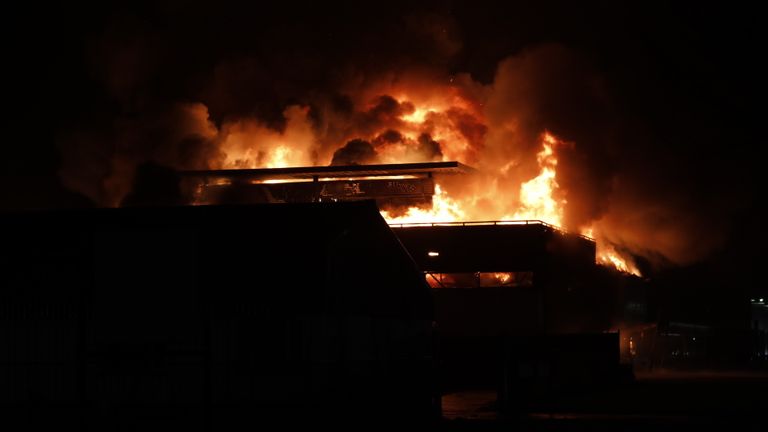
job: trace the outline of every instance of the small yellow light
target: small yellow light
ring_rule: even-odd
[[[429,253],[428,251],[428,256],[432,257],[436,257],[439,256],[439,253],[434,251],[430,251]]]

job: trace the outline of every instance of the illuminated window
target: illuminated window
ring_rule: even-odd
[[[533,283],[533,272],[468,272],[466,273],[426,273],[425,276],[428,283],[432,288],[460,288],[505,287],[520,287],[531,286]]]

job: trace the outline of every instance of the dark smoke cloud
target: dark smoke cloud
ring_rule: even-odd
[[[200,104],[174,103],[132,116],[123,115],[115,118],[109,128],[100,134],[76,132],[63,135],[59,143],[64,149],[60,173],[65,185],[87,194],[104,205],[116,205],[130,189],[136,167],[148,161],[175,169],[202,169],[215,168],[217,160],[222,158],[215,140],[216,130],[208,121],[207,109]]]
[[[381,145],[392,144],[401,142],[405,139],[403,135],[397,130],[389,129],[376,137],[373,142],[377,145]]]
[[[422,133],[418,138],[418,145],[416,148],[417,153],[423,156],[423,161],[437,161],[441,160],[443,155],[441,150],[440,143],[434,140],[430,135],[426,133]]]
[[[361,139],[356,139],[347,143],[346,145],[335,152],[332,159],[331,164],[335,166],[342,165],[356,165],[373,164],[378,163],[378,156],[372,145],[368,142]]]
[[[362,160],[379,161],[379,151],[383,151],[392,146],[400,146],[406,150],[398,159],[403,162],[428,162],[441,161],[443,157],[441,144],[432,138],[429,133],[422,133],[414,140],[407,137],[396,130],[389,129],[375,137],[371,143],[357,139],[350,142],[335,152],[331,165],[343,165],[339,160],[350,160],[357,164]],[[360,146],[359,142],[366,143]]]

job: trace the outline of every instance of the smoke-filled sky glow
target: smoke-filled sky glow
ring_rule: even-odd
[[[4,208],[63,207],[79,205],[116,206],[131,191],[136,167],[148,161],[176,169],[204,169],[457,160],[480,170],[472,181],[445,181],[439,191],[454,202],[439,204],[467,219],[529,218],[539,215],[525,204],[535,199],[550,212],[547,220],[574,231],[590,233],[619,255],[636,257],[651,266],[689,265],[730,249],[746,216],[757,222],[754,146],[761,67],[753,55],[758,24],[748,11],[679,7],[632,9],[612,4],[538,6],[475,2],[368,5],[354,3],[289,7],[219,2],[209,6],[163,1],[145,5],[69,6],[25,28],[56,36],[14,48],[18,68],[18,110],[30,118],[16,128],[26,130],[9,167],[16,190],[4,193]],[[41,122],[53,126],[53,135],[34,135]],[[536,196],[541,187],[550,188],[547,197]]]

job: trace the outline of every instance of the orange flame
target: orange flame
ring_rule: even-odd
[[[512,276],[510,273],[503,273],[495,272],[497,273],[493,273],[494,278],[500,283],[503,284],[509,282]]]
[[[538,176],[522,184],[520,188],[521,208],[512,215],[511,219],[524,220],[541,220],[556,226],[562,226],[563,207],[567,202],[563,200],[558,201],[553,198],[553,193],[559,186],[556,180],[556,172],[557,160],[555,156],[553,147],[557,144],[557,138],[546,132],[543,137],[542,150],[536,155],[541,171]]]
[[[622,257],[610,243],[606,241],[600,236],[596,236],[595,228],[590,226],[581,230],[582,235],[595,239],[597,248],[597,262],[600,264],[615,268],[619,271],[637,276],[641,276],[640,272],[632,260],[629,258]]]
[[[549,133],[544,133],[542,141],[542,149],[536,157],[541,169],[539,175],[520,185],[520,205],[517,211],[509,215],[502,216],[500,220],[540,220],[557,226],[561,225],[563,210],[566,201],[553,199],[552,194],[558,187],[556,180],[556,160],[553,147],[557,144],[557,139]],[[432,208],[427,209],[416,207],[409,208],[404,215],[395,216],[386,211],[381,212],[389,224],[451,222],[466,221],[470,212],[464,209],[469,208],[478,197],[473,195],[457,199],[450,197],[439,183],[436,182]],[[492,215],[484,220],[495,219]]]
[[[385,210],[380,211],[382,215],[389,224],[431,223],[438,222],[451,222],[464,220],[466,216],[459,203],[449,197],[439,184],[436,184],[431,208],[425,209],[418,207],[409,207],[403,216],[391,216],[389,211]]]
[[[602,263],[608,265],[612,265],[621,271],[627,273],[632,274],[636,276],[640,276],[639,270],[631,263],[623,259],[611,251],[604,251],[598,256],[598,260]]]
[[[611,245],[604,245],[599,248],[597,260],[601,264],[614,267],[619,271],[637,276],[641,276],[640,272],[632,261],[621,257]],[[599,241],[597,245],[600,245]]]

